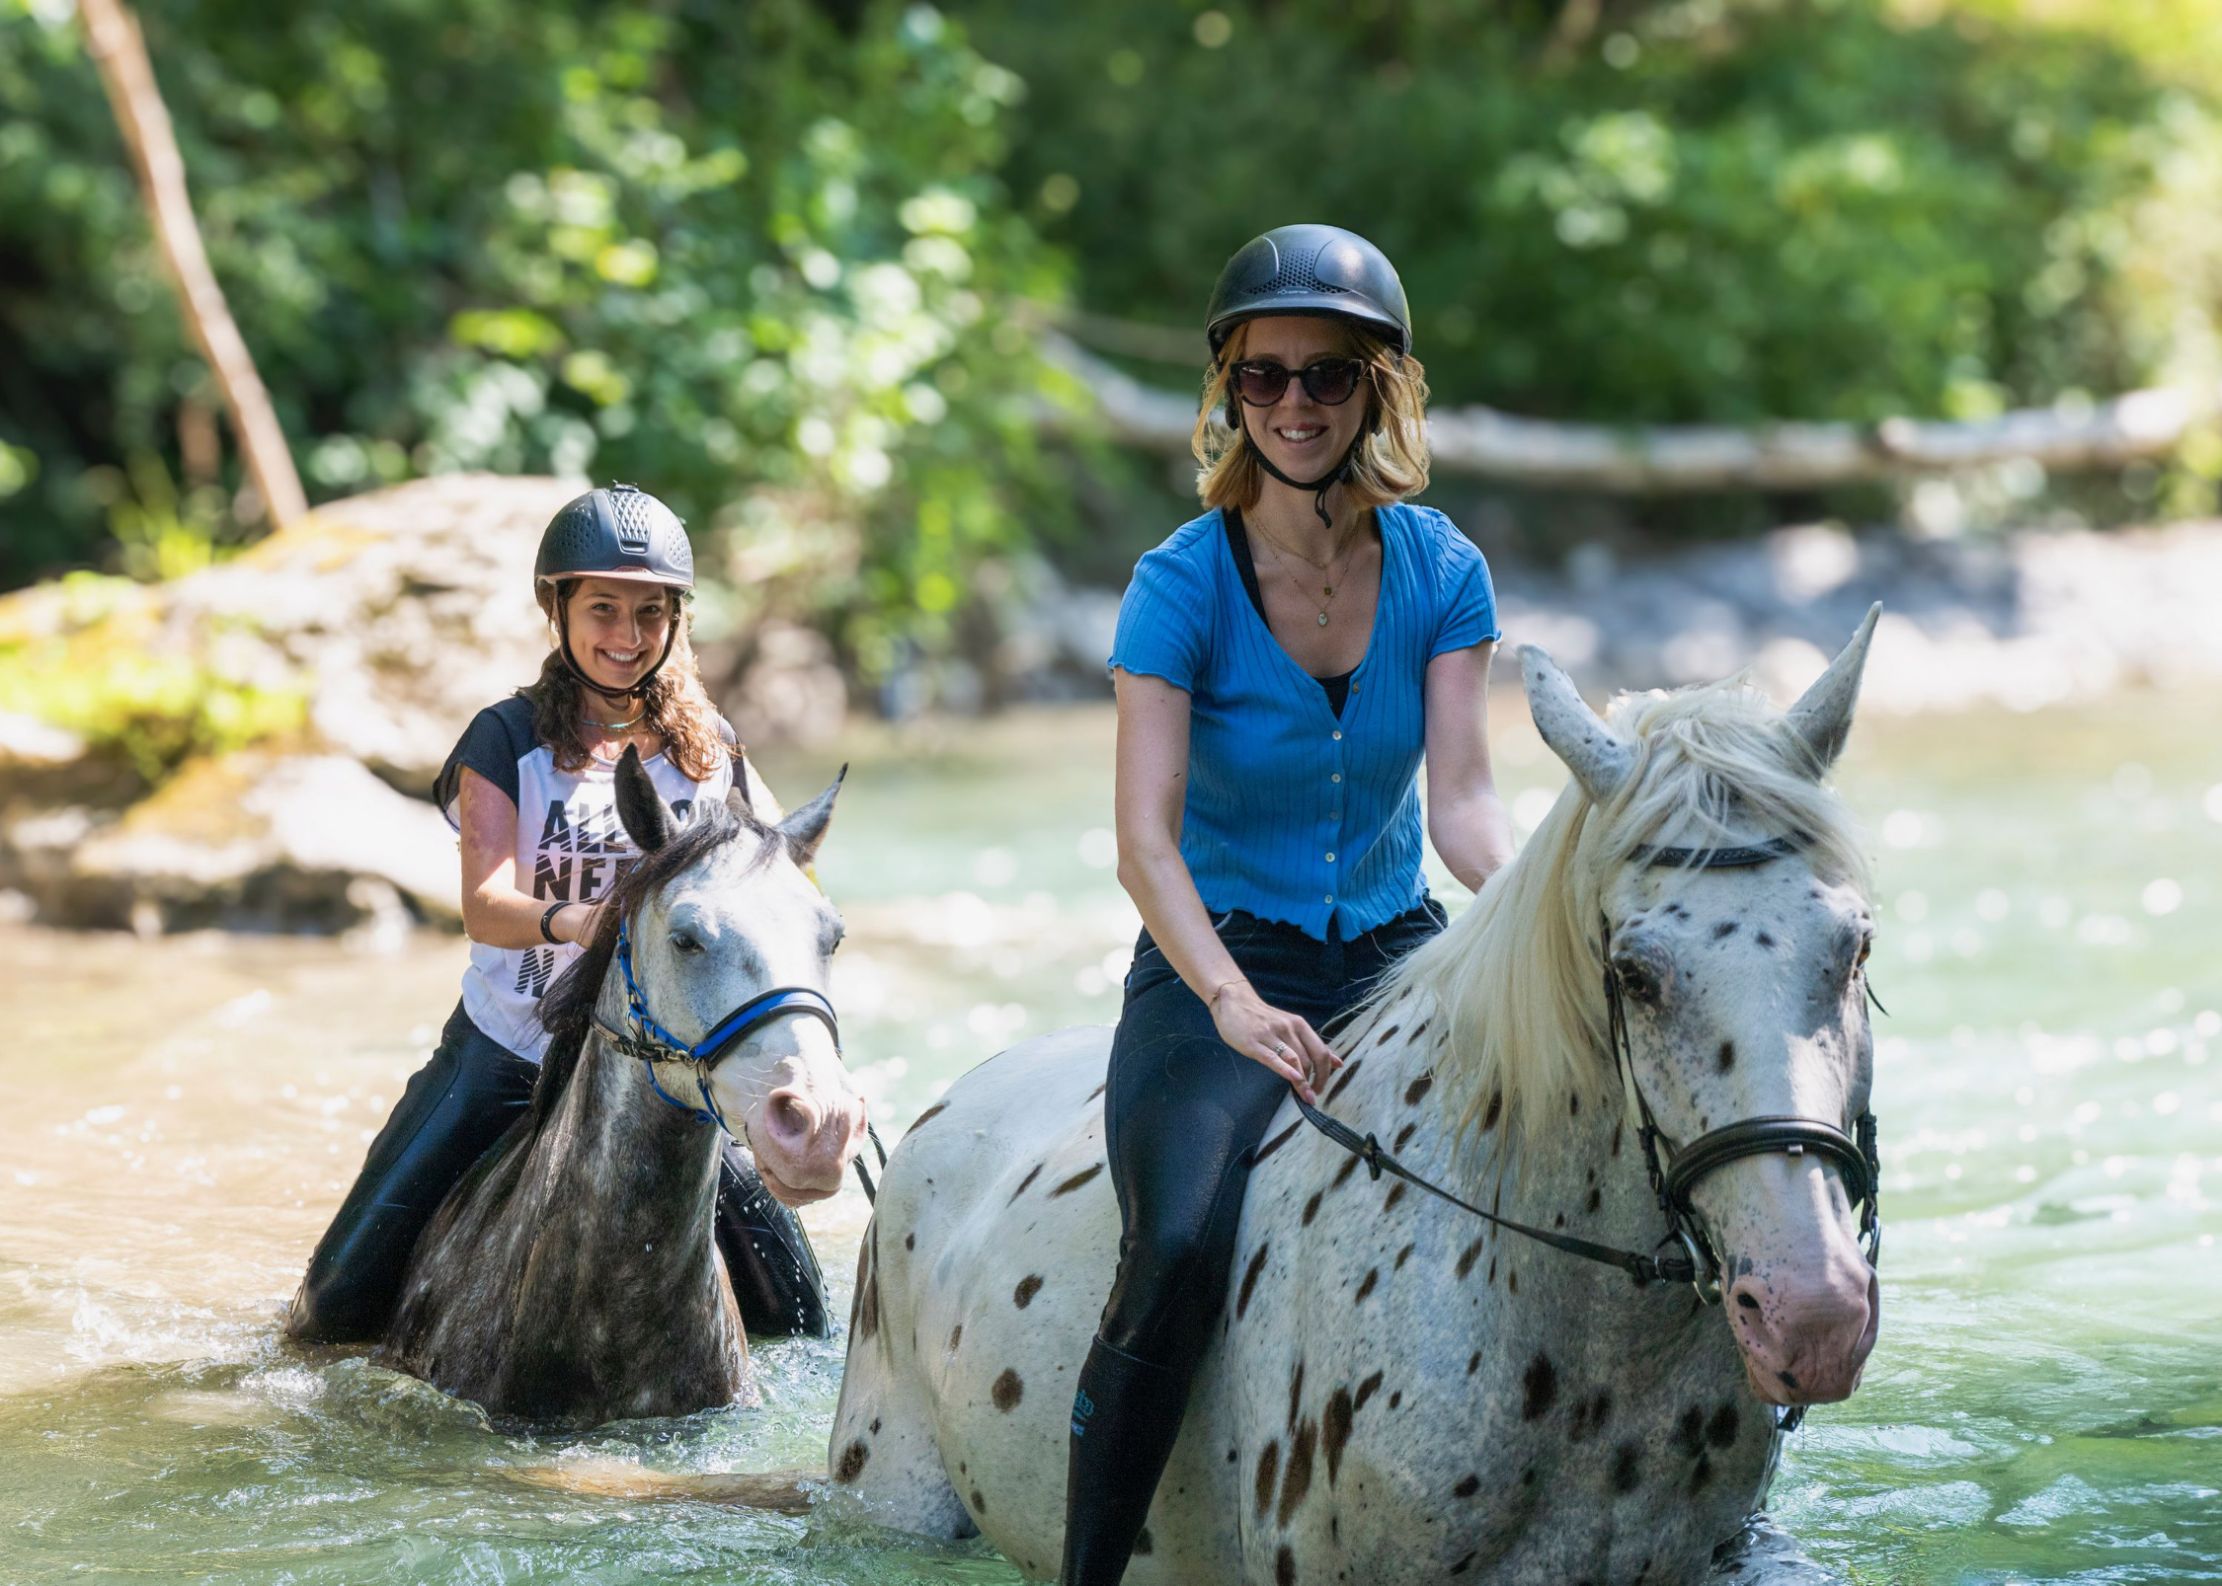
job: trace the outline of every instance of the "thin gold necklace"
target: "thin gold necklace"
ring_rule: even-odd
[[[1330,625],[1330,608],[1342,581],[1332,570],[1337,556],[1331,555],[1326,563],[1318,562],[1281,544],[1273,534],[1258,525],[1258,532],[1266,542],[1282,572],[1287,573],[1287,565],[1282,553],[1287,552],[1321,572],[1325,578],[1320,599],[1313,599],[1309,594],[1309,586],[1293,574],[1288,576],[1317,612],[1317,624],[1323,628]],[[1355,534],[1352,534],[1340,554],[1345,558],[1355,547]]]

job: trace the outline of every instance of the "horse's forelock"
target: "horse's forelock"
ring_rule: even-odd
[[[628,863],[593,915],[593,933],[580,956],[559,976],[541,1001],[539,1017],[552,1038],[534,1089],[532,1109],[536,1124],[551,1112],[575,1071],[605,979],[612,972],[619,923],[634,916],[652,893],[736,840],[752,840],[756,847],[742,874],[760,869],[779,850],[777,835],[752,818],[742,818],[721,801],[699,800],[688,823],[664,846]]]
[[[1612,870],[1694,811],[1722,842],[1747,838],[1753,828],[1802,838],[1804,856],[1819,874],[1867,885],[1858,833],[1841,801],[1818,781],[1782,715],[1740,677],[1674,691],[1622,696],[1607,717],[1639,750],[1633,771],[1609,805],[1595,806],[1572,780],[1514,860],[1495,875],[1460,918],[1397,965],[1351,1019],[1349,1046],[1393,1025],[1406,1034],[1424,1023],[1428,1056],[1469,1144],[1478,1146],[1499,1130],[1532,1141],[1548,1119],[1564,1116],[1558,1101],[1596,1071],[1605,1051],[1605,1011],[1593,949],[1603,888]]]

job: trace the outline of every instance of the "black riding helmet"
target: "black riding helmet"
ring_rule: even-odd
[[[1378,247],[1353,232],[1326,224],[1304,223],[1276,228],[1250,241],[1231,258],[1220,274],[1207,313],[1207,336],[1216,364],[1232,331],[1242,322],[1259,317],[1305,315],[1339,318],[1361,326],[1386,340],[1400,360],[1411,351],[1410,311],[1406,295],[1394,267]],[[1295,489],[1315,491],[1315,512],[1327,523],[1326,494],[1345,475],[1367,436],[1362,432],[1334,468],[1317,480],[1299,481],[1285,474],[1253,443],[1255,459],[1272,477]],[[1227,427],[1243,433],[1239,401],[1229,390]]]
[[[543,532],[534,566],[534,591],[557,625],[560,655],[566,668],[578,683],[610,697],[641,697],[669,657],[680,625],[676,612],[669,627],[663,652],[653,666],[629,689],[612,692],[585,676],[571,655],[567,621],[559,591],[564,582],[589,576],[670,586],[682,597],[693,592],[694,574],[691,547],[682,521],[658,498],[628,483],[591,490],[561,507]]]

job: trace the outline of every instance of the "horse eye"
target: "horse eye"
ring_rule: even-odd
[[[1650,1004],[1658,1001],[1661,994],[1661,984],[1649,965],[1639,958],[1630,955],[1615,957],[1612,965],[1615,976],[1624,995],[1636,1002]]]
[[[683,931],[674,931],[669,939],[674,950],[684,955],[699,954],[704,950],[702,944],[690,933]]]
[[[1864,967],[1870,957],[1872,944],[1872,937],[1862,937],[1855,959],[1853,967],[1855,972]]]

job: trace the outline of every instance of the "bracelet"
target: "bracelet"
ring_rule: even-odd
[[[562,945],[561,939],[553,933],[552,924],[556,916],[568,904],[560,901],[551,905],[543,914],[540,920],[540,933],[549,944]]]

